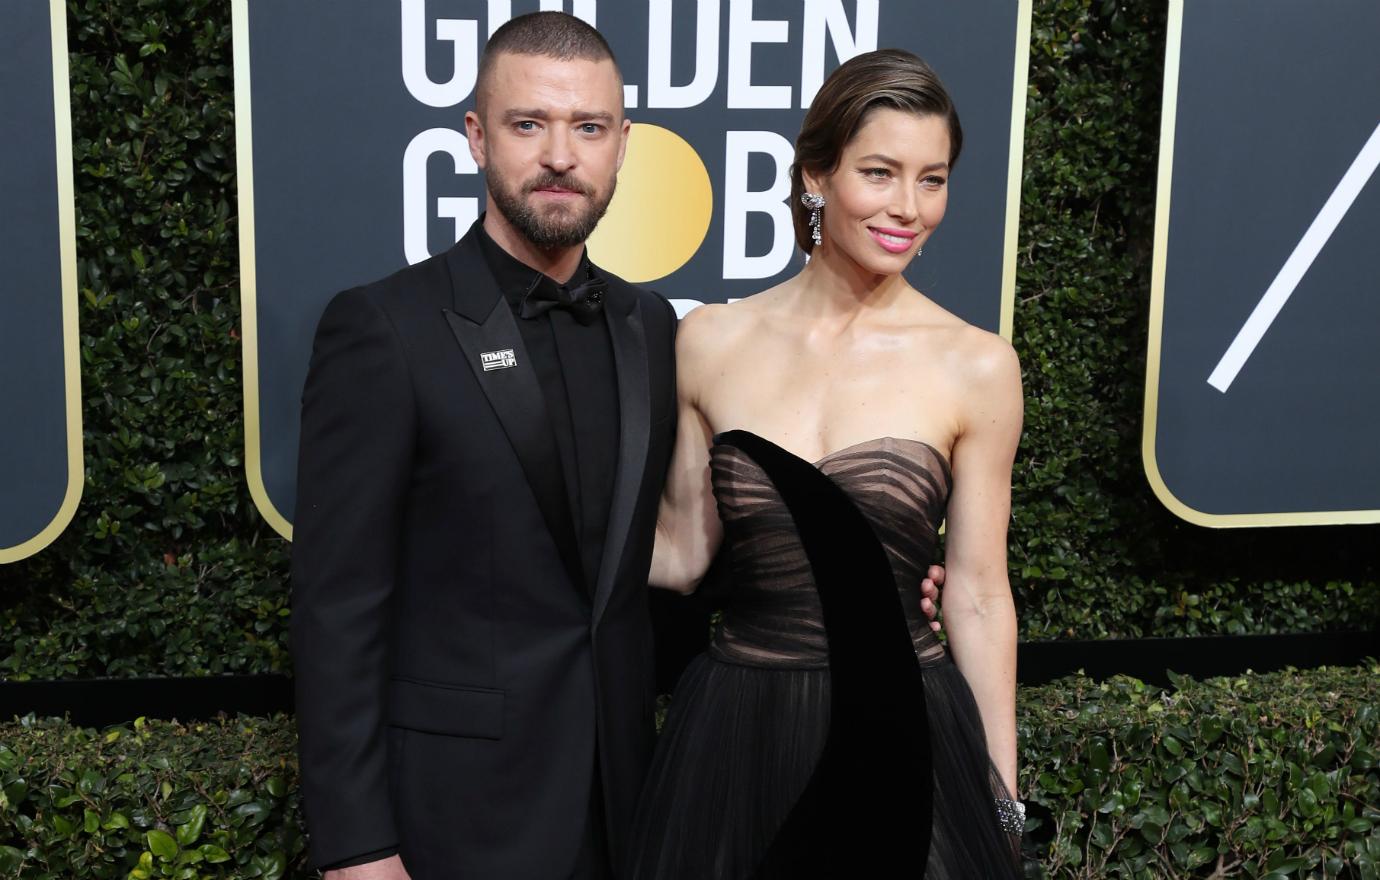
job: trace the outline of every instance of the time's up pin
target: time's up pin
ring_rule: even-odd
[[[495,351],[481,352],[480,357],[482,368],[485,372],[511,368],[518,365],[513,348]]]

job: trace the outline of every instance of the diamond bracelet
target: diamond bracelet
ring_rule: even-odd
[[[1016,836],[1023,835],[1026,812],[1024,803],[1015,800],[1005,799],[996,799],[995,803],[999,824],[1003,831]]]

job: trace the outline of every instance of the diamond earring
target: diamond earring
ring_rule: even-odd
[[[811,210],[809,224],[811,228],[811,235],[814,245],[819,246],[822,241],[820,228],[821,218],[821,210],[826,203],[825,199],[821,194],[802,192],[801,201],[804,206]]]

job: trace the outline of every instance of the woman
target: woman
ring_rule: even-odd
[[[1015,618],[1005,558],[1011,470],[1023,416],[1019,364],[1005,340],[963,322],[909,286],[901,274],[942,220],[962,133],[952,102],[928,64],[906,52],[885,49],[848,60],[822,87],[804,121],[791,174],[797,242],[811,257],[798,276],[739,303],[700,307],[684,319],[678,336],[679,434],[659,519],[651,581],[659,587],[692,591],[723,540],[732,556],[734,591],[709,651],[695,660],[679,683],[639,810],[628,867],[632,879],[891,876],[963,878],[1017,877],[1021,808],[1015,801]],[[947,516],[946,650],[924,621],[919,587]]]

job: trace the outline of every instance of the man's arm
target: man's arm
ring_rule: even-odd
[[[403,501],[411,467],[414,425],[411,383],[399,340],[389,318],[359,290],[339,294],[328,306],[318,326],[303,399],[292,572],[292,643],[301,770],[312,863],[327,866],[398,845],[386,778],[385,703],[389,657],[390,599],[394,584]]]

